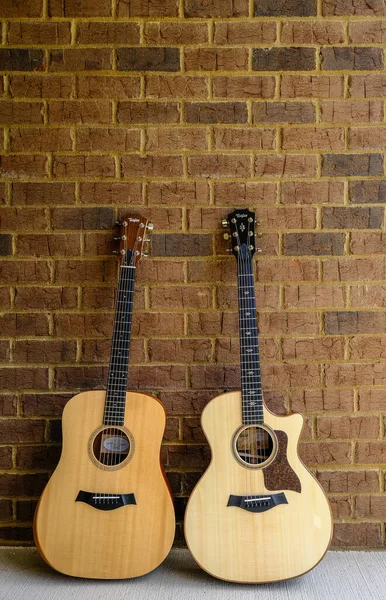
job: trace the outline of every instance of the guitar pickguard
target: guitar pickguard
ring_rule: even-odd
[[[288,439],[287,434],[283,431],[274,431],[278,444],[278,449],[276,457],[268,466],[263,469],[264,481],[265,487],[270,490],[289,490],[301,493],[301,484],[298,477],[289,464],[287,458],[287,451]]]
[[[134,493],[124,494],[111,494],[87,492],[80,490],[75,501],[83,502],[99,510],[113,510],[129,504],[137,504]]]

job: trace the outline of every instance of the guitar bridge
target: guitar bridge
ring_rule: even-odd
[[[238,507],[250,512],[254,512],[258,513],[267,511],[280,504],[289,504],[284,493],[278,493],[280,494],[252,495],[244,496],[230,495],[227,506],[233,506]]]
[[[80,490],[75,501],[83,502],[99,510],[113,510],[129,504],[137,504],[134,493],[124,494],[113,494],[99,493],[87,492]]]

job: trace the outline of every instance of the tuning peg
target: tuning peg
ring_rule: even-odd
[[[230,248],[226,249],[226,252],[230,252],[229,253],[233,251],[231,250],[233,249]]]
[[[222,224],[223,228],[227,228],[229,225],[229,223],[227,219],[223,219],[222,222]]]
[[[256,248],[256,250],[258,253],[262,253],[263,251],[263,249],[261,248]]]
[[[154,227],[153,223],[148,223],[147,227],[148,231],[153,231]]]
[[[228,240],[230,237],[231,236],[227,233],[224,233],[223,236],[224,240]]]
[[[113,254],[114,254],[118,255],[119,253],[119,251],[117,250],[113,250]]]
[[[262,221],[256,220],[255,219],[255,223],[257,226],[261,226],[262,225]]]
[[[150,242],[152,240],[149,238],[144,238],[143,242],[144,240],[145,244],[146,242]]]
[[[150,255],[147,253],[142,253],[143,258],[144,257],[148,257]]]
[[[258,237],[260,238],[264,235],[260,232],[257,232],[256,234],[255,232],[255,237]]]
[[[121,236],[115,236],[114,239],[114,241],[118,241],[121,240]]]

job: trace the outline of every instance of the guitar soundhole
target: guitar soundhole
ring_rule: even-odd
[[[125,432],[117,428],[109,427],[108,428],[102,429],[96,436],[93,443],[93,453],[97,461],[106,466],[116,466],[123,462],[129,455],[131,444],[129,439]]]
[[[276,452],[276,441],[271,433],[265,427],[258,425],[251,425],[242,428],[236,435],[235,439],[234,448],[238,460],[245,465],[252,467],[257,466],[262,466],[269,462],[274,456]]]

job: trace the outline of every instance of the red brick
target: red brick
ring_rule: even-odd
[[[271,76],[259,76],[255,75],[251,76],[234,75],[230,76],[222,75],[215,75],[213,78],[213,96],[221,98],[273,98],[275,94],[275,79]]]
[[[351,236],[350,251],[354,254],[384,254],[386,247],[386,237],[384,233],[380,232],[358,232],[352,231]],[[374,266],[378,273],[378,268],[382,269],[381,263],[377,260]],[[371,261],[368,266],[373,265]],[[381,275],[380,279],[384,279]]]
[[[122,77],[114,76],[90,75],[82,75],[78,76],[78,92],[79,98],[102,98],[123,100],[140,97],[140,78],[135,76]]]
[[[283,249],[283,254],[288,255],[326,255],[324,254],[340,255],[344,254],[344,249],[345,237],[344,233],[321,233],[292,233],[284,234],[283,239],[284,244]]]
[[[23,156],[19,155],[0,156],[0,176],[6,178],[15,178],[46,177],[48,173],[48,165],[46,156],[40,155],[27,155]]]
[[[48,283],[50,280],[50,272],[48,263],[45,261],[14,261],[9,260],[1,262],[0,266],[0,275],[3,283],[9,282],[14,283]]]
[[[43,6],[41,0],[5,0],[1,3],[0,10],[0,17],[10,18],[31,17],[38,17],[42,16],[42,12]]]
[[[47,256],[79,256],[81,252],[80,239],[80,234],[50,234],[44,235],[34,234],[18,235],[16,247],[16,251],[19,256],[34,256],[38,257]],[[37,263],[38,267],[43,265],[43,263]],[[24,263],[19,263],[21,269]]]
[[[152,313],[147,312],[143,313],[135,313],[133,319],[132,330],[132,334],[138,336],[147,336],[154,337],[158,335],[179,336],[184,334],[184,315],[181,313]]]
[[[386,357],[386,343],[383,337],[370,338],[366,337],[352,337],[349,342],[349,349],[350,359],[354,360],[367,359],[377,359]]]
[[[15,45],[46,45],[62,45],[71,43],[71,23],[67,22],[51,23],[33,22],[35,23],[25,22],[10,22],[8,32],[8,44]]]
[[[53,230],[62,229],[67,230],[88,229],[111,229],[115,221],[114,210],[110,207],[77,207],[65,208],[61,207],[51,209],[51,226]]]
[[[325,360],[344,359],[344,342],[342,339],[335,337],[327,337],[325,338],[314,339],[306,338],[292,338],[283,340],[283,358],[293,360]]]
[[[201,123],[205,124],[226,123],[230,124],[245,123],[247,122],[247,108],[245,102],[185,102],[185,120],[189,123]]]
[[[362,417],[352,417],[341,416],[337,417],[317,417],[317,437],[320,439],[361,439],[378,438],[380,430],[379,427],[379,417],[374,416]]]
[[[50,124],[107,124],[111,123],[112,117],[112,109],[110,101],[84,101],[73,100],[69,101],[53,101],[49,103],[48,112],[48,119]]]
[[[140,147],[140,131],[133,129],[108,128],[104,129],[98,128],[85,128],[77,131],[77,138],[76,145],[78,150],[89,151],[110,151],[114,152],[121,151],[139,151]]]
[[[142,283],[147,282],[153,283],[156,281],[159,283],[175,283],[184,281],[184,262],[180,260],[155,260],[148,259],[145,261],[141,261],[139,264],[137,276],[138,281]]]
[[[245,178],[251,176],[251,160],[249,155],[236,155],[218,154],[216,155],[210,155],[188,156],[188,175],[195,177],[238,177]]]
[[[323,262],[323,281],[352,281],[381,280],[385,279],[385,262],[384,258],[340,258],[336,259],[325,259]]]
[[[10,293],[10,289],[5,288],[1,288],[0,291],[0,307],[3,308],[10,308],[11,304]]]
[[[1,501],[0,499],[0,520],[4,522],[13,520],[13,509],[11,500],[2,499]]]
[[[13,102],[5,100],[0,103],[0,123],[5,124],[39,124],[43,123],[44,105],[39,102]]]
[[[386,498],[383,496],[360,496],[355,499],[355,514],[356,518],[373,518],[384,519],[386,515]]]
[[[274,177],[278,178],[287,177],[315,177],[317,173],[317,160],[316,156],[308,155],[273,155],[257,155],[255,159],[254,170],[255,176],[262,177]]]
[[[319,442],[315,443],[302,443],[300,446],[300,456],[307,466],[329,465],[344,465],[351,464],[352,458],[351,444],[348,442]]]
[[[48,369],[40,367],[32,368],[26,368],[21,369],[17,367],[5,367],[0,369],[0,385],[3,390],[13,389],[18,390],[31,389],[35,388],[40,389],[48,389],[49,382],[48,381]]]
[[[49,12],[49,16],[54,17],[107,17],[111,15],[111,5],[109,0],[82,0],[80,3],[79,0],[49,0],[49,4],[48,8]]]
[[[372,101],[362,100],[364,101],[350,100],[326,100],[321,102],[321,121],[330,123],[340,123],[344,122],[353,123],[367,123],[383,121],[384,110],[382,102],[377,100]]]
[[[26,446],[22,447],[17,447],[16,464],[19,469],[35,469],[37,464],[41,469],[53,469],[57,465],[61,452],[60,446]]]
[[[272,22],[253,22],[243,21],[241,22],[216,22],[214,30],[214,43],[219,45],[238,44],[270,44],[276,42],[276,23]]]
[[[179,105],[174,102],[167,103],[144,102],[119,102],[117,117],[119,123],[175,123],[179,122],[180,115],[179,110]]]
[[[162,177],[183,176],[183,161],[181,156],[165,155],[148,155],[144,157],[140,156],[122,156],[122,172],[124,177]]]
[[[292,334],[296,333],[301,334],[318,334],[320,326],[319,321],[319,315],[311,313],[282,313],[279,312],[275,313],[261,313],[259,316],[259,330],[264,334]]]
[[[385,303],[386,286],[381,285],[377,286],[371,286],[367,285],[359,285],[351,286],[350,291],[350,302],[351,306],[356,307],[370,308],[375,307],[383,307]]]
[[[240,384],[240,374],[238,366],[228,365],[203,365],[199,366],[190,366],[191,382],[191,388],[196,389],[238,387]]]
[[[364,547],[373,548],[381,545],[381,531],[380,524],[374,523],[368,523],[337,523],[334,528],[334,533],[332,543],[333,546],[340,547],[357,547],[362,548]]]
[[[164,128],[149,128],[146,132],[146,142],[145,149],[148,151],[172,151],[170,152],[185,150],[195,151],[196,150],[208,150],[208,138],[209,130],[205,129],[189,128],[186,127],[182,128]]]
[[[140,24],[133,22],[88,22],[81,22],[77,23],[77,43],[82,44],[104,44],[108,45],[113,44],[140,44]]]
[[[315,122],[315,108],[312,103],[302,102],[255,102],[252,107],[252,113],[253,123],[310,123]]]
[[[316,69],[316,52],[314,48],[300,47],[295,48],[291,47],[282,47],[278,48],[257,48],[253,49],[252,62],[252,68],[256,71],[310,71]]]
[[[9,313],[11,314],[5,314],[0,317],[1,327],[2,334],[6,336],[39,336],[48,335],[49,331],[48,316],[43,314]]]
[[[48,217],[46,209],[36,208],[12,208],[4,207],[0,209],[0,224],[2,231],[7,231],[7,230],[16,232],[31,229],[42,229],[44,230],[48,228]]]
[[[343,97],[344,84],[342,76],[314,75],[282,75],[281,84],[281,97],[288,98],[297,98],[301,97],[310,98],[339,98]]]
[[[39,75],[35,74],[31,75],[26,75],[12,75],[10,78],[10,93],[11,97],[28,98],[70,98],[72,93],[73,83],[73,76],[47,75]]]
[[[214,145],[215,149],[234,150],[242,150],[246,149],[251,150],[274,150],[276,147],[276,131],[268,129],[246,128],[241,129],[223,128],[216,128],[214,135]]]
[[[73,143],[72,138],[72,133],[70,130],[58,129],[51,129],[35,128],[19,129],[10,129],[10,148],[11,152],[29,151],[50,152],[72,150]]]
[[[60,336],[72,336],[76,330],[77,336],[92,337],[101,337],[105,336],[111,339],[113,322],[113,314],[93,313],[89,314],[58,314],[54,316],[54,327],[55,335]]]
[[[144,32],[145,43],[151,46],[156,45],[170,45],[174,46],[179,45],[200,44],[204,44],[208,43],[208,28],[206,23],[188,22],[180,22],[151,22],[145,23]]]
[[[154,309],[158,308],[162,309],[169,308],[199,309],[212,308],[212,290],[208,287],[185,286],[171,287],[169,286],[165,287],[155,286],[150,289],[150,307]]]
[[[287,389],[291,387],[297,387],[307,385],[313,386],[320,384],[320,369],[318,365],[290,364],[266,364],[262,366],[262,378],[265,386],[269,389]]]
[[[178,0],[156,0],[152,2],[144,2],[141,0],[118,0],[117,9],[117,17],[178,17]]]
[[[70,287],[17,287],[15,291],[15,308],[20,309],[33,309],[52,310],[63,308],[67,308],[69,309],[77,307],[77,289]]]
[[[108,155],[57,155],[53,160],[53,175],[57,177],[115,177],[115,162],[113,157]]]
[[[349,131],[349,149],[358,150],[382,150],[386,142],[386,128],[374,127],[351,127]],[[375,188],[385,182],[370,181],[368,182],[354,182],[357,186],[363,184],[370,184]]]
[[[360,411],[366,411],[370,412],[383,411],[385,393],[383,389],[360,389],[358,392],[358,403]]]
[[[282,145],[282,149],[287,150],[307,150],[311,151],[320,150],[338,150],[343,150],[345,145],[345,136],[343,128],[333,128],[317,127],[311,128],[291,127],[283,130]]]
[[[341,308],[345,306],[345,289],[343,286],[319,285],[304,284],[306,285],[288,285],[284,286],[284,299],[283,304],[284,308]]]
[[[0,234],[0,256],[8,256],[12,255],[13,252],[12,247],[12,235],[10,234]]]
[[[137,205],[142,203],[142,187],[141,183],[131,182],[93,182],[82,182],[80,185],[80,199],[82,203],[89,204],[87,203],[98,204],[102,198],[104,204],[110,204],[123,205],[127,206],[131,204]]]
[[[152,362],[206,362],[210,361],[212,352],[210,339],[187,339],[177,340],[151,339],[148,346],[149,350],[149,357]]]
[[[26,183],[12,183],[12,203],[16,205],[36,205],[46,204],[50,205],[54,203],[57,204],[73,204],[75,201],[75,184],[71,183],[54,183],[50,182],[44,183],[35,183],[30,182]],[[27,132],[32,130],[23,130]]]
[[[325,366],[325,384],[328,386],[357,386],[380,385],[386,385],[386,371],[383,363],[351,363],[349,364],[330,364]]]
[[[357,444],[356,455],[356,461],[360,464],[377,464],[385,462],[386,452],[386,442],[375,442],[360,442]]]
[[[222,283],[229,283],[236,284],[236,261],[232,260],[215,260],[197,261],[191,260],[188,264],[188,281],[198,283],[209,282],[213,284],[221,282]]]
[[[184,53],[185,69],[188,71],[242,71],[248,69],[248,62],[249,52],[247,48],[223,48],[197,48],[185,49]]]
[[[43,490],[47,482],[48,478],[47,474],[43,473],[24,474],[10,473],[5,473],[0,475],[0,491],[1,495],[14,496],[20,497],[21,496],[39,496]]]
[[[349,77],[349,92],[351,97],[383,97],[385,92],[386,84],[386,76],[380,73],[381,74],[354,75]]]
[[[174,98],[178,97],[203,99],[208,97],[209,93],[209,84],[208,77],[191,75],[171,75],[145,74],[145,96],[148,98]]]
[[[321,68],[325,70],[378,70],[383,68],[384,60],[382,49],[377,47],[327,47],[321,49]]]
[[[349,390],[332,390],[316,389],[314,390],[301,390],[291,392],[290,401],[291,410],[295,412],[306,413],[329,411],[336,412],[353,412],[354,400],[353,391]],[[338,490],[330,490],[333,491],[340,491]]]
[[[18,400],[17,396],[12,394],[0,394],[0,416],[16,416],[17,412],[17,408]]]
[[[207,402],[211,399],[207,391],[202,392],[196,390],[182,391],[171,392],[161,391],[159,397],[162,402],[163,403],[168,414],[179,415],[177,414],[186,415],[200,415]]]
[[[111,343],[111,339],[93,339],[89,340],[83,340],[82,347],[82,358],[83,362],[103,362],[108,363],[110,358]],[[143,363],[145,359],[144,345],[143,340],[136,339],[132,339],[130,346],[130,364],[138,362]]]
[[[343,182],[337,181],[327,181],[297,182],[283,182],[281,186],[281,202],[286,203],[311,204],[317,203],[318,204],[327,203],[342,204],[344,201],[344,186]]]
[[[329,312],[325,313],[325,323],[324,325],[326,333],[339,333],[343,334],[352,333],[382,333],[386,331],[386,321],[385,314],[378,311],[349,311],[345,312]]]
[[[117,275],[117,268],[116,261],[107,260],[98,262],[86,260],[60,260],[56,261],[55,280],[58,283],[66,283],[70,282],[77,283],[82,283],[88,281],[95,283],[96,282],[107,282],[116,281]]]
[[[178,365],[166,366],[145,365],[132,367],[130,371],[130,381],[129,385],[131,389],[148,389],[173,388],[185,388],[186,384],[186,367]]]
[[[45,393],[41,394],[27,394],[23,393],[21,400],[22,411],[24,416],[44,417],[61,416],[65,405],[71,396],[64,394]]]
[[[175,205],[179,206],[182,204],[188,205],[205,204],[209,204],[209,190],[208,185],[205,181],[189,182],[150,182],[146,185],[147,201],[149,205]]]
[[[0,67],[1,71],[26,71],[43,70],[45,67],[45,55],[43,49],[13,48],[0,48]]]
[[[265,258],[263,259],[259,259],[256,269],[257,277],[260,282],[275,281],[287,282],[298,281],[315,281],[318,279],[317,270],[317,264],[316,259],[301,259],[297,260],[285,259],[275,259]]]
[[[210,235],[190,234],[157,234],[152,236],[152,256],[206,256],[212,254],[212,239]]]
[[[372,2],[368,2],[361,0],[358,2],[354,0],[323,0],[322,9],[324,16],[329,15],[333,16],[348,15],[357,15],[355,16],[363,15],[367,16],[384,15],[386,14],[384,3],[380,0],[373,0]]]
[[[37,341],[30,340],[26,341],[16,341],[14,351],[14,362],[42,363],[73,362],[76,358],[76,342],[72,340],[67,340],[63,341],[57,340],[53,340]]]
[[[317,472],[317,478],[327,493],[348,493],[379,492],[379,474],[375,471],[340,471],[321,471]]]
[[[214,200],[216,205],[232,206],[239,202],[254,205],[259,204],[263,205],[270,204],[274,204],[276,201],[277,187],[275,183],[267,182],[215,182],[214,187]]]
[[[1,340],[0,343],[0,361],[6,363],[8,363],[10,358],[10,342],[6,340]]]
[[[174,444],[172,445],[163,447],[161,455],[161,459],[164,465],[169,468],[181,468],[188,469],[197,468],[202,469],[208,466],[210,459],[210,454],[208,446]]]
[[[157,71],[172,72],[180,70],[180,51],[178,48],[162,47],[131,47],[123,47],[116,50],[117,62],[117,69],[120,71]]]
[[[191,335],[238,335],[238,318],[236,313],[213,311],[199,313],[197,312],[188,314],[188,334]]]
[[[3,469],[11,469],[13,465],[12,454],[12,448],[10,447],[3,446],[1,447],[0,448],[0,468]],[[0,423],[0,427],[2,431],[4,428],[4,423],[6,424],[8,420],[2,420]]]
[[[188,17],[210,18],[217,17],[235,17],[248,16],[249,12],[248,7],[248,2],[244,0],[237,1],[233,0],[225,3],[220,0],[211,0],[204,2],[197,2],[194,0],[187,0],[185,7],[185,16]]]
[[[344,25],[342,22],[326,21],[289,21],[284,23],[281,33],[281,42],[288,44],[322,44],[320,45],[344,43],[345,39]]]

